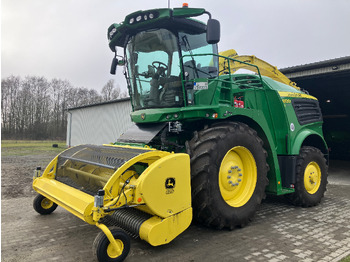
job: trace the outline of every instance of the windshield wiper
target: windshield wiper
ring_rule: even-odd
[[[186,48],[187,46],[187,51],[189,51],[191,58],[193,68],[195,71],[195,75],[196,73],[197,78],[199,78],[198,69],[197,71],[196,63],[194,59],[192,49],[190,45],[188,40],[187,35],[184,35],[182,38],[183,42],[185,45]]]

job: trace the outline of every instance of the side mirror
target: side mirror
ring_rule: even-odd
[[[110,74],[115,75],[116,73],[116,71],[118,63],[118,60],[115,56],[112,61],[110,72]]]
[[[217,44],[220,40],[220,22],[217,20],[213,19],[209,19],[207,23],[207,32],[206,37],[208,45],[209,44]]]

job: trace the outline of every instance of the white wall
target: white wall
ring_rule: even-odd
[[[67,146],[73,146],[81,144],[95,144],[97,145],[115,142],[120,135],[128,129],[132,122],[130,116],[131,110],[131,105],[130,100],[124,100],[111,103],[97,105],[68,110],[68,115],[67,119],[68,123],[67,128]]]

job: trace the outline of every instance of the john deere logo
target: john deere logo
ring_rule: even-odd
[[[175,184],[175,178],[167,178],[165,182],[166,194],[172,194],[174,192]]]
[[[171,189],[175,187],[175,178],[167,178],[165,184],[165,186],[167,189]]]
[[[146,116],[145,113],[142,113],[141,115],[141,119],[144,120]]]

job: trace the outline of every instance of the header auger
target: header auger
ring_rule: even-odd
[[[287,195],[293,204],[306,207],[317,205],[326,191],[328,150],[322,134],[322,114],[316,98],[304,92],[273,66],[253,56],[238,56],[233,49],[219,54],[217,44],[220,39],[220,25],[204,8],[157,9],[135,12],[126,16],[122,23],[111,25],[108,30],[109,47],[115,54],[110,72],[114,74],[118,66],[124,66],[132,107],[131,119],[135,124],[117,140],[116,144],[102,146],[82,145],[64,151],[51,162],[42,175],[34,179],[33,187],[40,195],[34,200],[34,208],[41,214],[52,213],[58,204],[89,224],[95,225],[102,230],[94,242],[95,252],[99,261],[122,261],[126,257],[130,247],[129,235],[137,236],[155,246],[168,243],[188,227],[192,218],[204,225],[220,229],[245,226],[253,217],[265,194]],[[209,18],[206,24],[192,18],[207,14]],[[239,73],[239,69],[249,69],[253,74]],[[117,55],[117,49],[125,50],[122,55]]]

